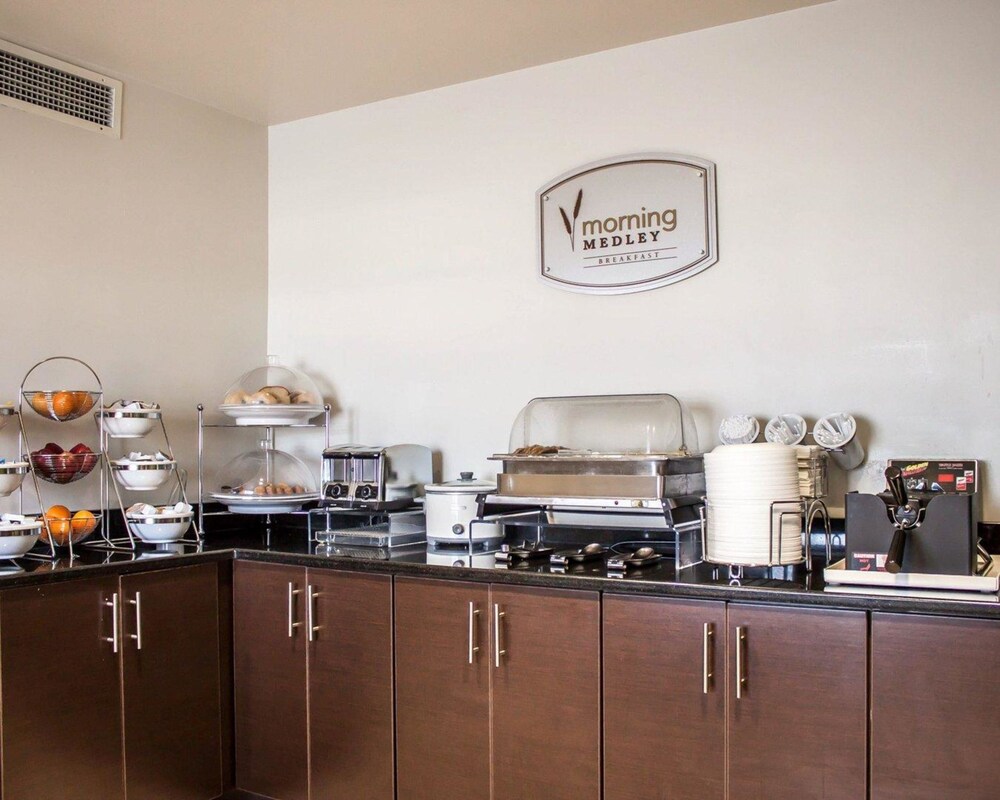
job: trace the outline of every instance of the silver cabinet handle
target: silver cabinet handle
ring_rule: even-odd
[[[130,605],[135,606],[136,616],[136,632],[130,635],[131,639],[135,640],[137,650],[142,650],[142,632],[141,609],[141,593],[136,590],[135,598],[128,601]]]
[[[746,631],[742,626],[736,626],[736,700],[742,699],[743,690],[747,682],[747,677],[745,673],[745,663],[744,665],[745,653]]]
[[[294,588],[293,582],[288,582],[288,637],[293,638],[295,628],[301,626],[302,623],[295,621],[295,596],[302,592]]]
[[[316,640],[316,634],[320,629],[321,626],[315,624],[315,599],[320,596],[320,592],[315,591],[313,585],[308,585],[307,590],[307,621],[308,641],[312,642]]]
[[[712,664],[714,661],[714,624],[705,622],[703,630],[703,694],[709,694],[712,686],[713,678]]]
[[[505,612],[500,611],[499,604],[494,604],[494,631],[495,667],[500,669],[501,663],[501,657],[507,654],[506,650],[501,647],[501,620],[506,616]]]
[[[468,608],[469,613],[468,618],[468,664],[473,665],[475,660],[475,655],[480,649],[477,643],[477,632],[476,617],[480,614],[479,610],[475,608],[475,603],[470,600]]]
[[[112,624],[112,637],[103,637],[104,641],[112,643],[113,653],[119,653],[119,632],[118,627],[119,605],[119,593],[114,592],[110,601],[104,601],[104,605],[111,608],[113,617]]]

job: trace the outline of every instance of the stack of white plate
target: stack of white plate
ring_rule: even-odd
[[[706,560],[714,563],[740,565],[769,565],[797,563],[803,561],[802,525],[797,454],[794,447],[779,444],[761,443],[721,446],[705,456],[707,507]]]

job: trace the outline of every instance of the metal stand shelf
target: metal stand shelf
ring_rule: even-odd
[[[89,395],[95,395],[91,407],[71,419],[80,419],[96,407],[104,407],[104,391],[100,378],[90,365],[79,359],[67,356],[54,356],[36,363],[25,375],[19,388],[16,413],[19,421],[18,449],[28,463],[39,507],[39,513],[44,529],[44,537],[48,545],[48,553],[33,550],[23,557],[54,561],[60,557],[52,530],[51,523],[46,514],[46,507],[38,478],[37,470],[23,418],[23,410],[26,391],[34,391],[37,387],[26,389],[29,379],[40,368],[53,362],[70,362],[81,366],[88,371],[96,385],[96,390],[71,390],[85,392]],[[101,476],[100,509],[94,516],[99,524],[102,538],[107,536],[108,520],[108,498],[105,480],[106,455],[103,449],[104,437],[103,420],[98,419],[99,451],[90,453],[96,457]],[[72,525],[70,521],[65,548],[70,560],[75,559]],[[23,514],[23,487],[19,491],[19,511]],[[67,422],[72,420],[49,419],[55,422]],[[75,478],[68,483],[76,482]],[[46,416],[39,412],[40,417]]]
[[[20,410],[11,406],[0,407],[0,428],[5,427],[9,418],[16,417],[18,429],[18,453],[22,455],[24,441],[26,440],[23,421]],[[30,552],[20,556],[13,556],[2,560],[12,562],[18,570],[16,563],[19,558],[42,559],[53,562],[57,556],[51,544],[52,539],[50,535],[49,555],[34,554]],[[34,470],[30,458],[28,458],[25,476],[30,476],[38,505],[42,509],[41,492],[37,475]],[[10,496],[17,492],[19,514],[23,514],[24,504],[24,477],[21,483],[15,490],[4,496]],[[42,523],[48,533],[44,512],[40,513]]]
[[[629,524],[608,525],[603,516],[609,513],[607,500],[601,507],[576,507],[571,510],[579,519],[572,522],[552,522],[552,511],[567,511],[571,501],[561,501],[554,509],[539,498],[502,497],[489,493],[478,496],[478,516],[470,521],[467,539],[456,538],[450,545],[462,545],[470,557],[480,550],[484,541],[493,541],[495,546],[508,537],[508,529],[516,531],[520,539],[540,543],[544,540],[557,541],[569,534],[575,537],[582,533],[593,532],[595,539],[612,533],[622,538],[614,544],[632,543],[659,547],[672,557],[678,574],[695,567],[703,561],[702,511],[703,499],[699,496],[661,500],[659,510],[634,514]],[[493,527],[499,532],[495,535],[475,536],[480,529]],[[504,505],[510,506],[510,510],[501,510]],[[593,520],[584,521],[589,515]]]
[[[768,560],[760,563],[730,563],[710,562],[718,568],[727,567],[730,581],[743,581],[745,569],[772,569],[778,567],[788,569],[804,565],[807,574],[812,571],[811,545],[811,534],[817,518],[822,519],[825,542],[826,564],[829,565],[832,559],[832,525],[830,516],[824,500],[819,497],[803,497],[798,500],[770,502],[770,523],[768,549]],[[785,537],[785,521],[796,518],[799,522],[802,552],[801,557],[790,561],[784,561],[781,556]],[[704,505],[700,511],[700,526],[703,552],[707,558],[707,517]],[[777,543],[774,529],[776,516],[778,521]]]
[[[122,492],[137,491],[123,487],[113,475],[114,471],[109,454],[111,437],[103,423],[103,416],[100,416],[101,426],[104,438],[102,449],[107,468],[105,472],[105,495],[110,498],[110,490],[113,486],[126,533],[125,537],[111,538],[109,530],[102,529],[101,540],[87,544],[91,547],[120,552],[131,552],[137,548],[137,540],[142,541],[134,529],[135,524],[128,516]],[[172,471],[175,479],[175,486],[170,495],[171,499],[176,496],[182,502],[189,505],[186,489],[187,472],[180,468],[171,445],[161,410],[143,415],[158,421],[164,444],[164,452],[174,464]],[[190,527],[183,537],[175,542],[148,543],[158,547],[159,544],[189,544],[200,545],[203,539],[200,521],[192,519]],[[150,434],[146,433],[141,435],[115,438],[122,441],[133,441],[144,438]]]
[[[322,428],[324,432],[324,448],[329,448],[330,442],[331,405],[327,404],[323,405],[323,421],[319,423],[314,422],[279,425],[240,425],[233,423],[206,423],[204,417],[204,404],[198,404],[198,529],[204,533],[204,518],[212,516],[229,516],[234,514],[230,510],[208,511],[204,510],[206,500],[204,475],[205,459],[204,455],[205,433],[206,429],[232,429],[258,431],[263,428],[265,440],[269,449],[274,447],[276,429],[313,429]],[[269,542],[272,522],[272,516],[277,516],[276,511],[258,515],[264,517],[268,543]],[[309,515],[309,510],[281,512],[281,515]],[[210,502],[218,502],[214,498]],[[246,515],[252,515],[251,511]]]

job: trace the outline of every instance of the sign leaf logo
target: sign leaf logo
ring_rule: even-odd
[[[581,209],[583,193],[582,187],[578,193],[575,203],[572,216],[572,224],[569,216],[565,210],[560,205],[559,210],[563,220],[566,231],[571,240],[571,250],[575,252],[575,225]]]

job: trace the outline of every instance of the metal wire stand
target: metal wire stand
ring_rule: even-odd
[[[329,448],[330,444],[331,416],[331,407],[328,403],[323,406],[323,422],[319,424],[311,422],[288,425],[238,425],[234,423],[204,423],[204,404],[197,404],[198,420],[198,474],[197,478],[198,494],[198,530],[204,533],[204,518],[212,516],[230,516],[234,513],[228,510],[205,511],[204,450],[205,429],[233,429],[257,431],[264,428],[264,438],[269,449],[274,447],[276,429],[324,428],[324,449]],[[267,543],[269,546],[272,521],[272,516],[277,515],[272,512],[263,514],[267,536]],[[288,511],[281,515],[309,515],[309,511]],[[320,472],[322,467],[322,452],[320,458]]]
[[[798,500],[788,501],[774,501],[769,504],[770,518],[767,561],[762,563],[726,563],[710,562],[719,567],[728,567],[729,580],[743,580],[745,568],[795,567],[804,564],[807,573],[812,572],[811,546],[811,533],[817,516],[823,520],[825,539],[826,560],[827,566],[832,559],[832,523],[824,501],[817,497],[803,497]],[[784,551],[786,521],[794,522],[792,526],[800,528],[797,536],[801,538],[801,557],[788,561],[782,560],[781,555]],[[700,509],[702,545],[707,561],[707,518],[706,505]],[[778,521],[778,531],[775,537],[775,517]],[[775,548],[778,554],[775,559]],[[794,525],[796,519],[799,525]]]
[[[10,406],[0,407],[0,418],[16,417],[18,429],[18,453],[22,453],[25,436],[23,422],[20,410]],[[41,497],[37,476],[29,457],[25,475],[30,475],[38,504],[41,509]],[[24,488],[24,478],[21,483],[15,491],[18,495],[18,503],[19,513],[23,514],[24,500],[23,496]],[[29,553],[20,556],[3,559],[16,563],[18,558],[38,559],[43,557],[38,554]],[[58,557],[52,545],[51,535],[48,540],[50,553],[44,560],[53,560]],[[43,526],[47,525],[44,516],[41,514]]]
[[[88,547],[124,552],[132,552],[142,540],[135,527],[137,523],[130,519],[123,498],[122,490],[135,491],[121,485],[120,481],[114,477],[115,470],[110,460],[110,437],[105,427],[101,427],[106,438],[102,448],[107,465],[105,474],[108,485],[105,490],[110,498],[110,489],[113,487],[127,536],[113,538],[103,530],[101,540],[87,543]],[[158,420],[164,443],[164,452],[174,464],[171,470],[174,476],[175,484],[170,496],[170,503],[176,497],[186,504],[191,505],[188,500],[186,490],[186,474],[178,465],[161,412],[157,411],[143,415]],[[200,545],[203,539],[200,522],[193,516],[190,526],[183,537],[173,542]],[[129,441],[147,437],[148,433],[140,436],[118,438]],[[147,490],[137,490],[145,494]],[[165,542],[149,544],[168,544]]]
[[[37,470],[30,443],[23,420],[23,409],[28,381],[34,372],[44,365],[58,361],[71,362],[82,366],[89,372],[96,384],[96,390],[85,390],[90,394],[97,394],[92,407],[104,407],[104,391],[100,378],[90,365],[78,358],[66,356],[54,356],[38,362],[25,374],[19,389],[17,411],[19,419],[19,437],[18,446],[28,464],[38,501],[45,534],[44,538],[48,545],[48,553],[32,551],[25,557],[46,560],[57,560],[62,554],[57,549],[51,527],[51,523],[46,514],[46,507],[38,479]],[[94,455],[101,473],[100,492],[100,508],[98,513],[94,515],[99,524],[102,536],[106,535],[108,500],[104,479],[106,458],[103,448],[104,438],[103,420],[98,419],[99,449]],[[70,522],[70,529],[67,534],[66,554],[72,561],[75,557],[72,526]],[[19,509],[23,514],[23,491],[19,497]],[[39,412],[39,416],[51,418]],[[51,420],[57,422],[62,422],[70,420]],[[82,418],[82,414],[72,419]]]

